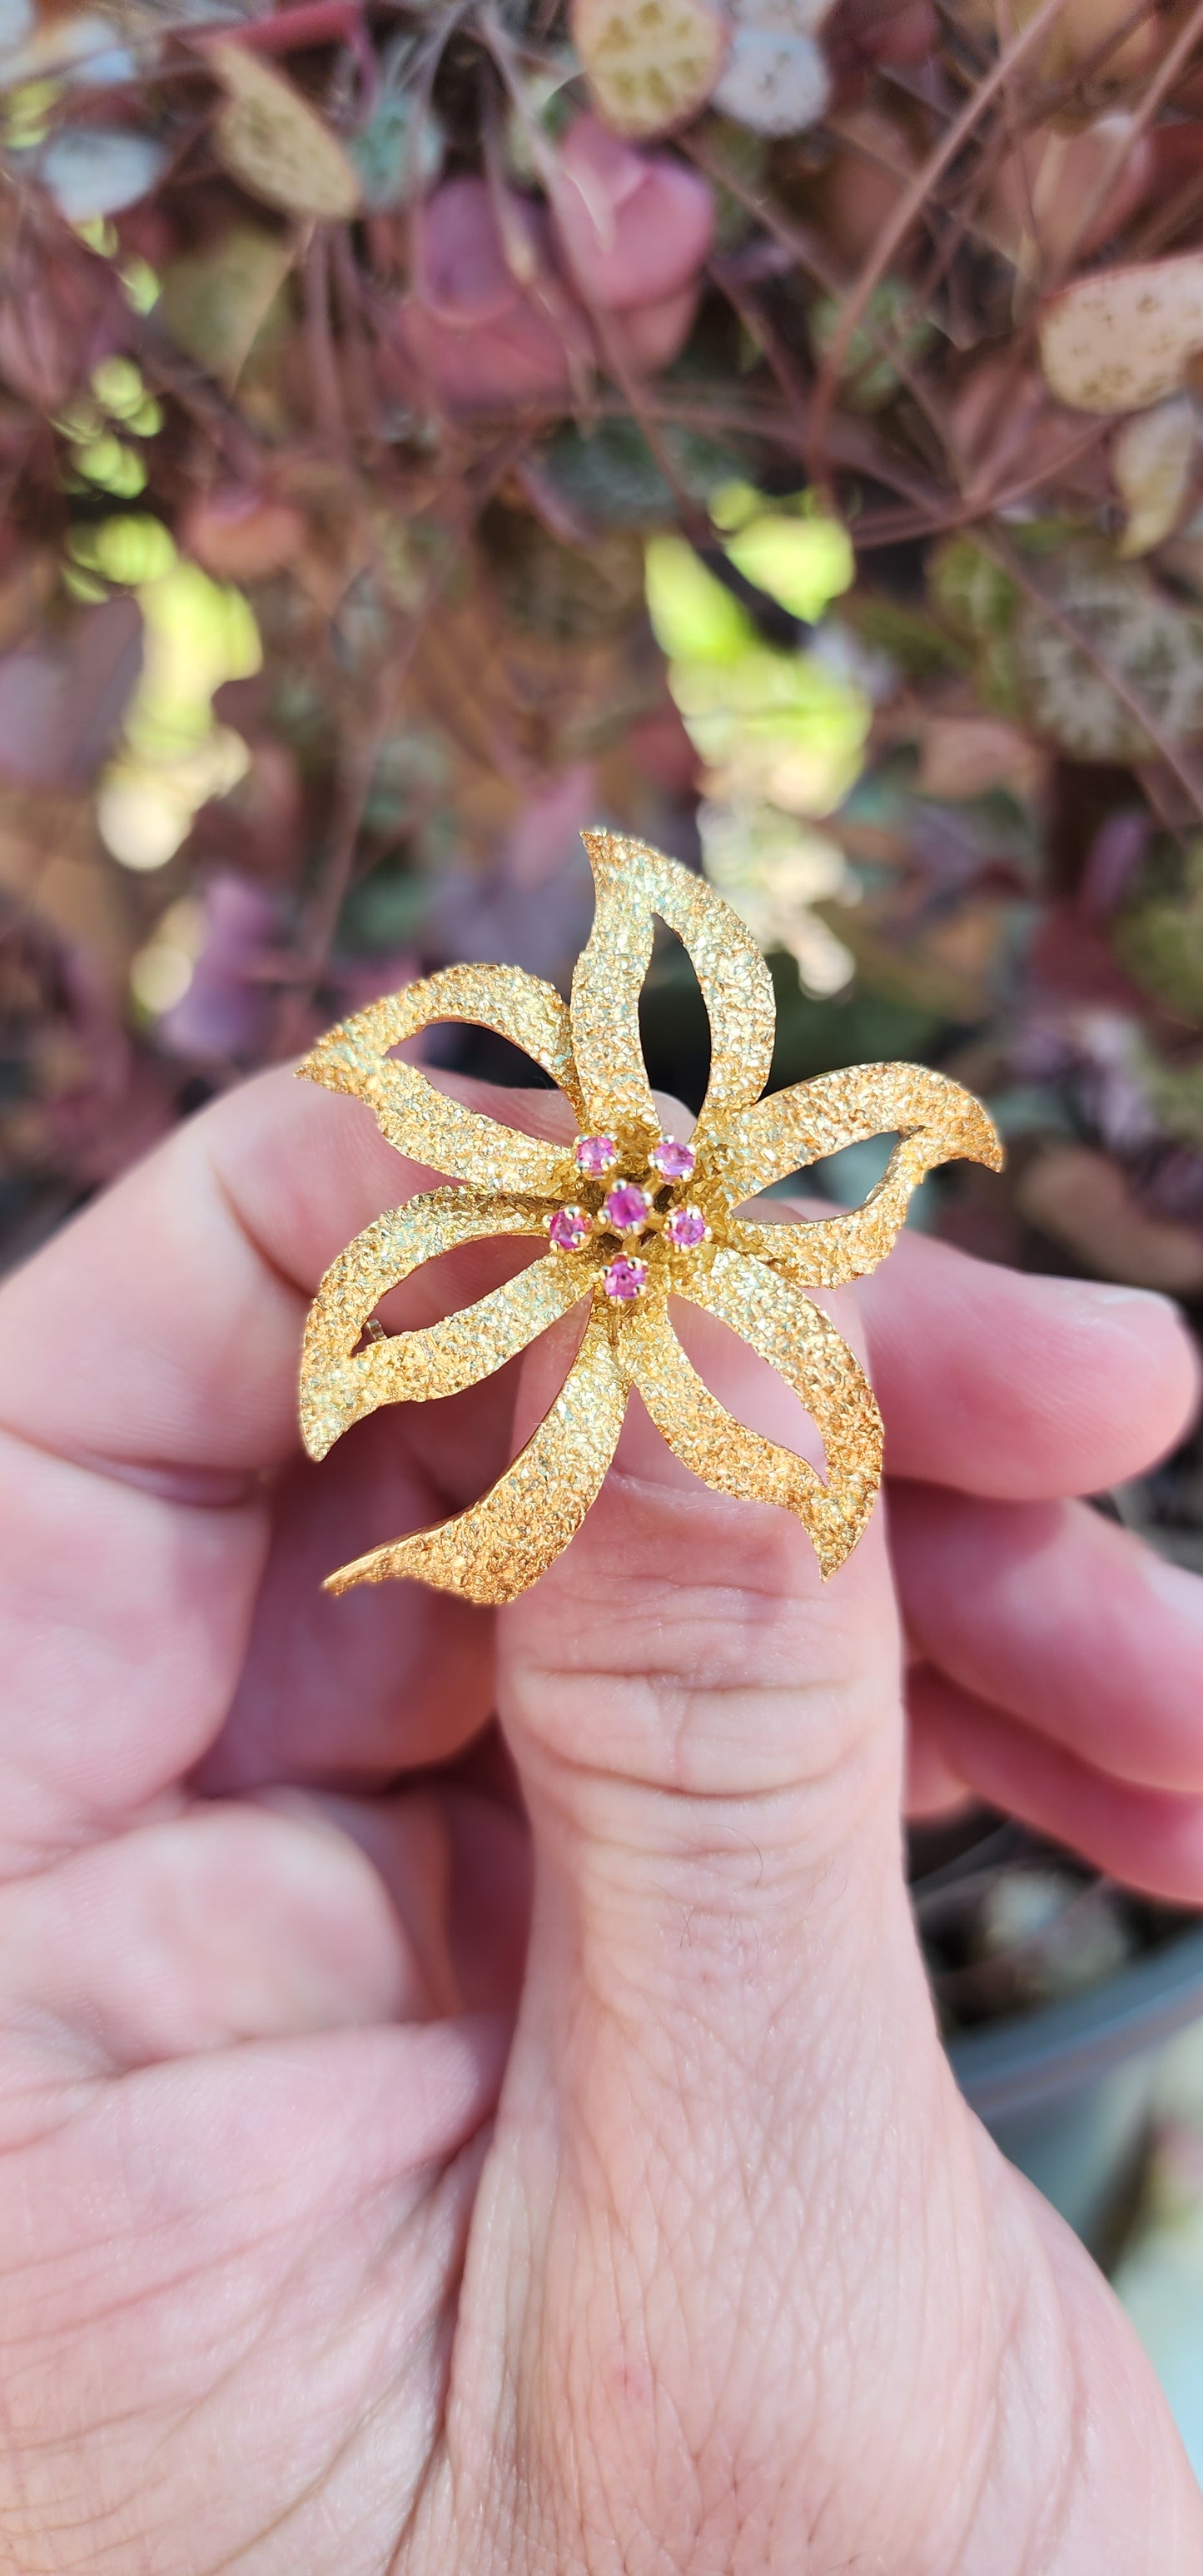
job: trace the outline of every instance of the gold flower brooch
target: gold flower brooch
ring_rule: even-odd
[[[807,1291],[848,1282],[874,1268],[896,1240],[913,1187],[938,1163],[960,1156],[1000,1169],[1003,1154],[992,1122],[971,1094],[939,1073],[904,1063],[846,1069],[764,1096],[776,1025],[772,980],[748,928],[699,877],[642,843],[602,831],[583,834],[595,881],[595,924],[574,972],[570,1007],[551,985],[511,966],[455,965],[372,1005],[326,1034],[300,1068],[303,1076],[366,1101],[391,1145],[429,1168],[458,1176],[370,1224],[327,1271],[307,1321],[301,1373],[301,1426],[309,1455],[320,1460],[349,1426],[386,1403],[442,1397],[479,1383],[586,1298],[589,1304],[579,1349],[557,1399],[525,1447],[484,1498],[445,1522],[376,1548],[327,1578],[330,1589],[407,1576],[490,1605],[508,1602],[536,1580],[569,1542],[601,1489],[633,1387],[676,1456],[715,1490],[794,1511],[829,1576],[863,1533],[881,1479],[882,1423],[869,1384],[843,1339]],[[522,1135],[470,1110],[389,1051],[437,1021],[471,1022],[496,1032],[527,1053],[568,1097],[578,1132],[568,1147]],[[657,916],[679,936],[693,964],[709,1015],[712,1053],[708,1090],[691,1138],[664,1134],[643,1061],[637,1013]],[[702,1307],[740,1335],[796,1390],[822,1438],[827,1480],[796,1454],[734,1420],[691,1366],[671,1324],[671,1297]],[[470,1241],[507,1236],[542,1238],[544,1255],[467,1308],[424,1328],[362,1341],[379,1301],[421,1264]],[[858,1209],[816,1220],[760,1223],[741,1211],[757,1192],[813,1161],[885,1132],[899,1136],[882,1180]]]

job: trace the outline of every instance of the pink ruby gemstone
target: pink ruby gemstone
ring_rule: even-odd
[[[636,1298],[643,1290],[647,1276],[647,1263],[641,1260],[620,1255],[607,1265],[603,1273],[603,1285],[606,1293],[612,1298],[625,1301]]]
[[[594,1176],[604,1174],[617,1161],[617,1147],[614,1139],[605,1135],[577,1138],[575,1148],[575,1157],[579,1170]]]
[[[565,1207],[556,1211],[549,1223],[549,1238],[554,1247],[568,1253],[578,1251],[588,1239],[591,1232],[590,1222],[584,1210],[574,1207]]]
[[[690,1207],[682,1207],[673,1210],[668,1217],[666,1230],[670,1241],[678,1248],[694,1248],[706,1238],[706,1222],[700,1210]]]
[[[651,1162],[664,1178],[672,1181],[689,1178],[693,1173],[696,1158],[692,1146],[667,1136],[661,1136],[651,1154]]]
[[[649,1211],[649,1201],[646,1193],[638,1184],[621,1180],[609,1193],[605,1202],[605,1214],[608,1221],[618,1231],[632,1230],[645,1224]]]

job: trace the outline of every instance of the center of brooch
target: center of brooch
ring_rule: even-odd
[[[709,1239],[710,1229],[701,1209],[684,1199],[683,1190],[693,1175],[696,1157],[691,1145],[661,1134],[649,1151],[625,1157],[629,1165],[641,1164],[639,1171],[620,1172],[623,1156],[613,1136],[578,1137],[573,1151],[576,1168],[596,1205],[568,1204],[555,1211],[548,1222],[549,1239],[555,1250],[577,1254],[608,1237],[617,1239],[617,1247],[602,1269],[602,1289],[614,1300],[625,1303],[641,1295],[649,1274],[649,1258],[659,1242],[679,1251],[691,1251]]]

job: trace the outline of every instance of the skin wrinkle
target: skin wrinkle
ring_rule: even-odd
[[[729,1945],[732,1927],[731,1888],[751,1887],[758,1897],[760,1916],[791,1894],[796,1928],[799,1866],[806,1864],[811,1910],[831,1883],[835,1863],[826,1826],[816,1835],[811,1794],[786,1786],[766,1786],[742,1795],[715,1791],[699,1800],[694,1792],[688,1816],[671,1816],[671,1839],[665,1837],[662,1814],[665,1792],[655,1783],[605,1783],[610,1818],[622,1831],[597,1847],[582,1839],[578,1798],[565,1804],[557,1777],[540,1765],[537,1795],[558,1802],[558,1828],[578,1849],[576,1888],[583,1921],[588,1922],[596,1902],[614,1910],[629,1903],[645,1851],[660,1855],[653,1894],[662,1901],[671,1894],[674,1925],[689,1917],[692,1932],[687,1946],[675,1930],[667,1936],[672,1948],[698,1947],[705,1926],[716,1924],[722,1946]],[[865,1823],[882,1788],[876,1757],[862,1759],[850,1782],[836,1777],[841,1813]],[[623,1946],[603,1924],[598,1940],[601,1955],[620,1960]],[[846,1865],[841,1861],[836,1900],[847,1904]],[[725,1812],[730,1822],[720,1839],[714,1820]],[[822,1779],[815,1785],[821,1802],[831,1784]],[[872,1879],[865,1882],[872,1904]]]
[[[708,2186],[702,2196],[708,2206],[713,2200],[713,2186]],[[667,2088],[671,2096],[675,2079],[671,2071],[667,2078]],[[656,2124],[654,2113],[648,2123],[652,2133],[656,2134]]]
[[[265,1475],[257,1471],[241,1474],[200,1467],[178,1467],[157,1460],[136,1461],[115,1459],[79,1446],[52,1445],[36,1440],[27,1432],[0,1424],[0,1439],[47,1461],[74,1467],[101,1478],[183,1507],[225,1512],[253,1502],[265,1488]]]
[[[1075,2348],[1072,2304],[1067,2310],[1042,2240],[1048,2229],[1042,2225],[1034,2251],[1026,2241],[1021,2262],[1010,2266],[1004,2256],[1015,2231],[1013,2212],[997,2232],[1001,2260],[994,2265],[993,2285],[997,2314],[998,2366],[986,2386],[980,2478],[965,2520],[961,2552],[972,2550],[978,2528],[997,2514],[997,2489],[1005,2491],[1008,2473],[999,2460],[999,2430],[1002,2426],[1006,2452],[1018,2467],[1037,2452],[1044,2463],[1045,2479],[1031,2484],[1033,2521],[1017,2539],[1015,2576],[1061,2576],[1061,2567],[1046,2545],[1068,2533],[1078,2511],[1084,2456],[1074,2438],[1088,2381]],[[983,2206],[991,2221],[999,2214],[1000,2187],[1010,2179],[998,2151],[975,2123],[970,2131],[984,2178]],[[1023,2184],[1022,2196],[1045,2221],[1049,2217],[1030,2186]],[[1091,2266],[1092,2302],[1109,2297]],[[1088,2260],[1075,2244],[1070,2259],[1083,2270]],[[1150,2562],[1147,2576],[1155,2576],[1155,2562]]]
[[[256,2528],[232,2555],[224,2554],[205,2575],[214,2576],[221,2567],[242,2565],[249,2550],[284,2532],[306,2505],[319,2496],[338,2467],[358,2449],[373,2422],[394,2406],[397,2394],[438,2320],[416,2322],[406,2351],[396,2356],[396,2312],[382,2304],[379,2333],[380,2354],[393,2353],[390,2377],[366,2411],[358,2411],[325,2459],[270,2523]],[[295,2265],[278,2279],[269,2306],[258,2314],[252,2339],[194,2405],[181,2411],[158,2448],[177,2442],[189,2425],[213,2408],[215,2400],[242,2380],[272,2340],[299,2285],[312,2266],[312,2249],[302,2248]],[[433,2200],[456,2198],[458,2160],[431,2190],[417,2184],[414,2203],[390,2234],[424,2235]],[[330,2326],[326,2350],[334,2351],[334,2340],[344,2329]],[[440,2291],[445,2302],[454,2286],[454,2273]],[[387,2186],[370,2196],[382,2202],[392,2194]]]
[[[975,2528],[993,2508],[991,2489],[997,2476],[999,2427],[1005,2420],[1003,2393],[1009,2359],[1013,2358],[1023,2371],[1022,2347],[1028,2334],[1028,2313],[1033,2302],[1034,2284],[1016,2282],[1014,2301],[1003,2318],[997,2346],[997,2370],[986,2397],[978,2487],[966,2500],[963,2530],[957,2545],[959,2557],[972,2547]],[[1072,2381],[1069,2388],[1070,2420],[1060,2441],[1049,2449],[1053,2471],[1052,2526],[1064,2529],[1071,2511],[1081,2464],[1075,2449],[1066,2447],[1074,2406]],[[1055,2568],[1044,2545],[1049,2535],[1049,2521],[1042,2515],[1042,2528],[1016,2535],[1015,2576],[1043,2576],[1043,2570]],[[1047,2410],[1043,2425],[1030,2427],[1036,2439],[1047,2427]]]

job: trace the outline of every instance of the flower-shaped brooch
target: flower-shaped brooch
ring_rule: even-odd
[[[566,1005],[554,987],[514,967],[455,965],[370,1006],[324,1036],[300,1069],[308,1078],[366,1101],[392,1145],[425,1166],[457,1177],[370,1224],[325,1274],[306,1327],[301,1378],[302,1436],[316,1460],[355,1422],[386,1403],[446,1396],[480,1382],[587,1298],[579,1351],[548,1414],[490,1492],[449,1520],[377,1548],[327,1578],[332,1590],[393,1577],[412,1577],[483,1603],[506,1603],[537,1579],[572,1538],[603,1484],[633,1387],[676,1456],[714,1489],[793,1510],[808,1531],[826,1576],[842,1563],[865,1528],[881,1477],[883,1426],[861,1367],[808,1290],[848,1282],[872,1269],[895,1242],[912,1189],[936,1164],[960,1155],[999,1169],[1003,1154],[991,1121],[970,1093],[939,1073],[904,1063],[844,1069],[763,1097],[776,1024],[772,980],[748,928],[700,878],[642,843],[598,830],[584,835],[595,880],[596,917]],[[389,1051],[438,1020],[481,1024],[527,1052],[569,1099],[578,1132],[569,1146],[525,1136],[469,1109]],[[710,1085],[691,1137],[663,1133],[642,1056],[637,1013],[657,916],[680,937],[697,974],[712,1029]],[[693,1368],[672,1328],[670,1298],[702,1307],[740,1335],[795,1389],[821,1436],[827,1474],[731,1417]],[[470,1241],[505,1236],[542,1238],[544,1255],[467,1308],[427,1327],[362,1341],[380,1300],[421,1264]],[[744,1204],[773,1182],[848,1145],[888,1132],[899,1136],[882,1180],[858,1209],[809,1221],[755,1222]]]

